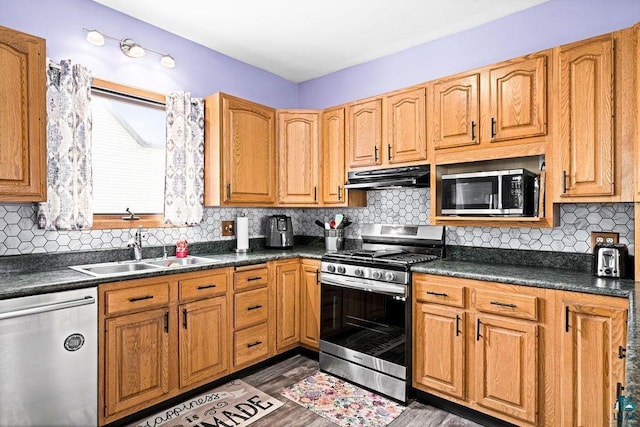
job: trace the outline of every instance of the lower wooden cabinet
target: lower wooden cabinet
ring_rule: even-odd
[[[99,289],[99,378],[100,384],[98,392],[100,405],[99,424],[104,425],[229,374],[229,294],[227,289],[232,273],[232,269],[217,269],[212,271],[180,274],[101,285]]]
[[[624,386],[626,331],[628,299],[573,292],[560,291],[424,274],[413,274],[413,387],[518,425],[535,426],[615,426],[614,409],[617,385]]]
[[[301,261],[301,290],[300,295],[301,301],[300,324],[300,343],[312,349],[319,350],[320,320],[320,276],[321,262],[317,260],[310,260],[306,259]]]
[[[279,352],[297,346],[300,340],[300,263],[297,259],[293,261],[274,262],[276,289],[276,350]]]

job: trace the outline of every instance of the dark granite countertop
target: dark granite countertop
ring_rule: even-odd
[[[492,262],[476,262],[444,258],[436,261],[419,264],[412,266],[412,271],[422,273],[528,286],[588,293],[629,298],[629,307],[627,337],[627,358],[626,367],[625,396],[630,396],[637,401],[640,396],[640,366],[638,366],[638,359],[640,352],[640,340],[638,324],[640,320],[640,307],[637,302],[640,297],[640,291],[633,280],[622,280],[598,278],[587,272],[556,268],[503,264]],[[627,426],[640,425],[636,419],[625,420]]]
[[[219,261],[210,264],[181,267],[177,269],[163,269],[143,272],[114,277],[94,277],[71,269],[67,267],[61,267],[48,270],[0,273],[0,299],[5,299],[82,288],[96,286],[100,284],[134,279],[205,270],[215,268],[256,264],[277,260],[301,257],[303,258],[320,259],[324,253],[324,249],[313,246],[300,246],[288,250],[266,249],[260,249],[246,254],[224,253],[198,254],[199,257],[209,257]],[[75,265],[87,263],[79,260]]]

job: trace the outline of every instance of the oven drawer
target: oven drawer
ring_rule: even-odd
[[[434,303],[462,308],[465,306],[465,301],[464,297],[465,291],[465,287],[450,284],[435,282],[430,276],[429,280],[424,280],[420,278],[414,279],[412,285],[414,290],[414,294],[417,301],[424,302]]]
[[[254,288],[265,286],[268,284],[267,266],[260,268],[254,268],[243,270],[237,269],[234,274],[234,289],[237,291]]]
[[[236,330],[267,321],[268,315],[268,288],[262,288],[236,294],[234,297],[235,315],[235,328]]]
[[[537,311],[538,300],[536,296],[502,292],[492,290],[478,289],[474,291],[474,304],[476,309],[481,312],[490,313],[531,320],[537,320]]]
[[[268,356],[267,335],[268,337],[267,323],[263,323],[234,333],[234,366],[239,366],[262,360]]]

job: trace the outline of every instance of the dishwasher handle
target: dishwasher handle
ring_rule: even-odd
[[[91,296],[87,296],[83,298],[47,304],[41,304],[12,311],[0,313],[0,320],[4,320],[14,318],[32,315],[81,306],[93,304],[96,302],[95,298]]]

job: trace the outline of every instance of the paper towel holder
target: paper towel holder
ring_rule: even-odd
[[[253,250],[249,247],[248,240],[247,243],[247,247],[245,248],[236,248],[235,251],[236,254],[245,254],[252,251]],[[237,233],[237,231],[239,231],[238,223],[236,221],[236,239],[240,238],[239,237]],[[247,217],[243,214],[237,217],[238,221],[241,218],[245,218]]]

